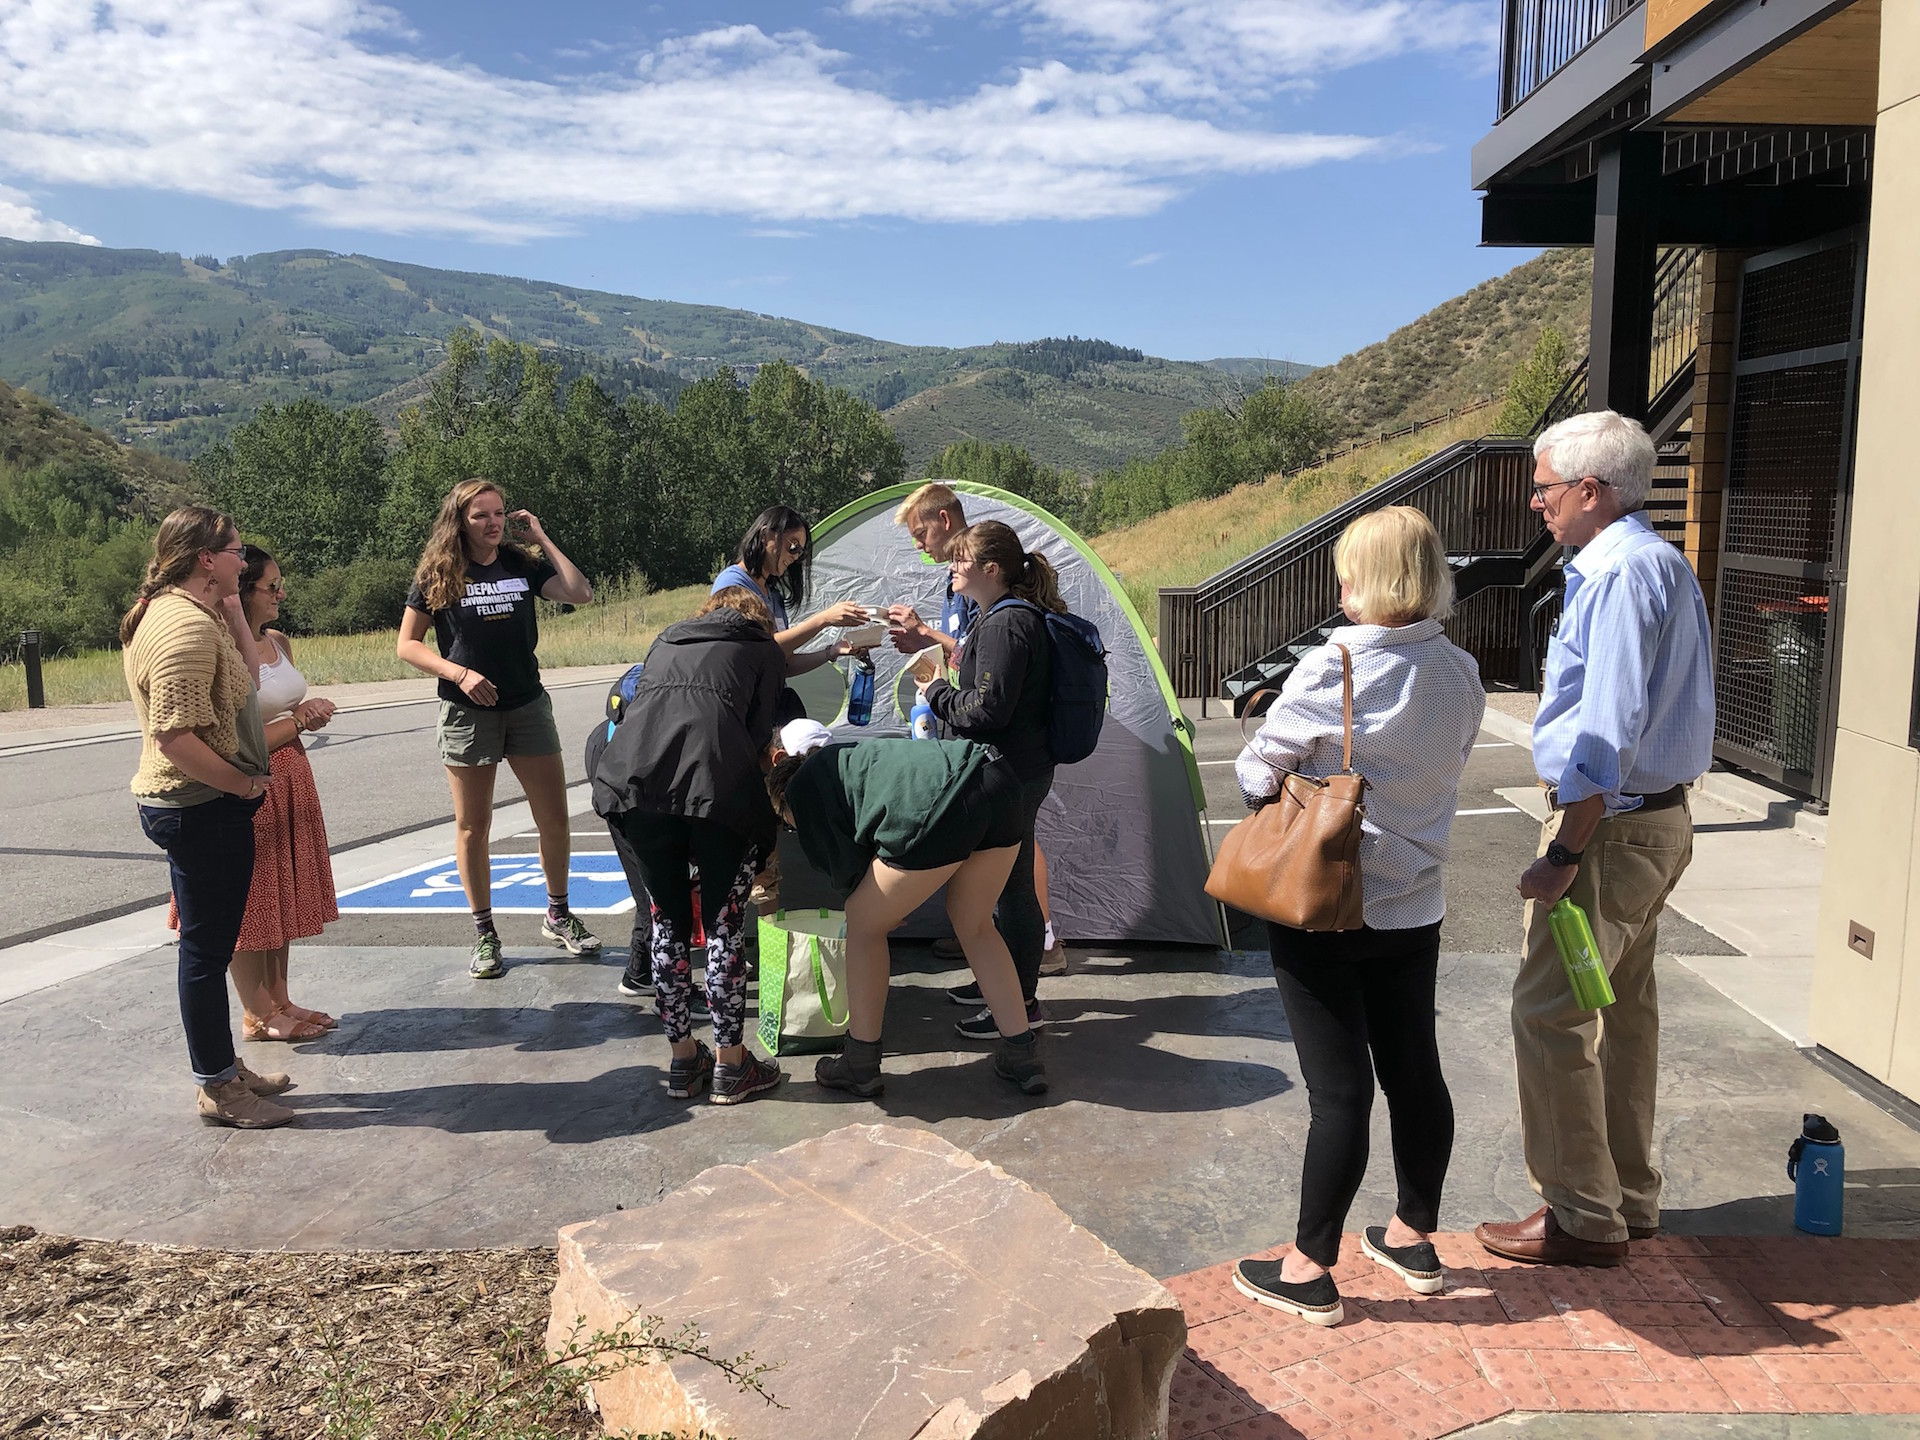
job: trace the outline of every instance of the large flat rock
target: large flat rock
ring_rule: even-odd
[[[1048,1196],[923,1129],[856,1124],[747,1163],[710,1168],[653,1207],[616,1213],[562,1229],[549,1342],[558,1348],[583,1316],[588,1332],[612,1328],[635,1315],[662,1317],[668,1332],[694,1321],[716,1356],[745,1352],[780,1367],[766,1382],[783,1409],[738,1391],[714,1368],[691,1358],[638,1366],[595,1384],[595,1396],[608,1430],[711,1432],[744,1440],[956,1440],[973,1436],[1025,1440],[1146,1440],[1166,1433],[1170,1381],[1187,1335],[1180,1305],[1168,1290],[1065,1215]]]

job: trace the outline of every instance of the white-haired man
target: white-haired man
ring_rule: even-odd
[[[1479,1225],[1475,1236],[1495,1254],[1536,1263],[1611,1265],[1626,1259],[1629,1238],[1648,1238],[1658,1230],[1661,1175],[1651,1161],[1659,1027],[1654,969],[1655,927],[1664,902],[1691,859],[1693,833],[1686,788],[1709,767],[1715,720],[1709,630],[1701,589],[1680,551],[1657,535],[1643,512],[1655,460],[1654,446],[1640,424],[1605,410],[1576,416],[1549,429],[1538,439],[1532,504],[1556,540],[1579,551],[1567,566],[1563,615],[1550,645],[1533,737],[1534,762],[1553,811],[1543,828],[1539,858],[1519,878],[1525,906],[1525,955],[1513,988],[1512,1017],[1525,1158],[1530,1182],[1545,1204],[1525,1221]],[[1548,911],[1564,894],[1587,912],[1617,1000],[1597,1014],[1576,1006],[1548,926]]]

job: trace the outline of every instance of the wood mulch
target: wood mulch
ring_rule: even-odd
[[[412,1435],[448,1401],[494,1381],[504,1344],[522,1361],[540,1361],[554,1274],[554,1251],[542,1249],[409,1253],[243,1253],[81,1240],[37,1234],[22,1226],[0,1230],[0,1435],[121,1440],[125,1437],[284,1437],[307,1440],[322,1436],[347,1387],[372,1400],[380,1435]],[[577,1434],[599,1434],[594,1418],[581,1409]]]

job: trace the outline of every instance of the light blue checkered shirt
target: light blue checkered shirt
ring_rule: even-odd
[[[1697,779],[1711,764],[1715,722],[1710,633],[1701,587],[1680,551],[1658,535],[1642,512],[1614,521],[1567,565],[1564,611],[1548,651],[1541,701],[1533,727],[1533,755],[1538,775],[1556,788],[1563,807],[1600,793],[1610,814],[1639,808],[1640,799]]]

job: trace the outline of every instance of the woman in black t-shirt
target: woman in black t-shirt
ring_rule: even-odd
[[[526,510],[507,513],[501,491],[485,479],[469,479],[454,487],[440,506],[407,600],[396,651],[402,660],[439,680],[438,749],[448,772],[457,829],[457,864],[477,929],[469,973],[475,978],[492,979],[504,973],[501,943],[492,921],[489,841],[496,768],[504,758],[521,784],[536,824],[549,904],[541,934],[575,954],[597,951],[601,944],[568,909],[569,827],[560,741],[535,654],[538,638],[535,598],[578,605],[592,600],[591,585]],[[542,553],[537,556],[506,539],[509,522],[519,526]],[[439,653],[425,643],[431,627]]]

